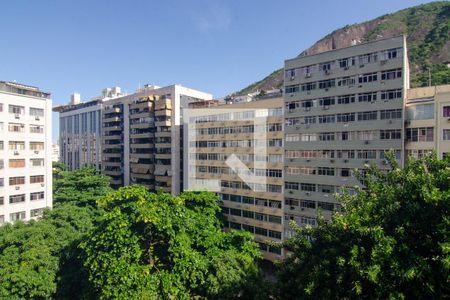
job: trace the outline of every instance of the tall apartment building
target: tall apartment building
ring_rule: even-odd
[[[283,149],[283,100],[280,93],[274,95],[248,102],[234,103],[220,105],[216,102],[211,110],[199,109],[191,121],[195,123],[195,132],[189,132],[195,136],[189,139],[189,157],[187,161],[190,180],[198,182],[200,186],[206,186],[205,180],[215,180],[219,189],[217,193],[222,201],[222,210],[227,220],[225,226],[227,230],[231,229],[246,230],[252,233],[259,244],[264,258],[271,260],[280,259],[282,254],[280,249],[268,246],[269,241],[281,241],[283,233]],[[234,154],[244,164],[242,168],[232,169],[226,161]],[[265,154],[254,149],[258,145],[266,146]],[[239,176],[253,174],[248,178]],[[258,118],[262,118],[262,122],[257,122]]]
[[[42,213],[43,209],[52,207],[52,142],[51,138],[52,122],[52,115],[50,94],[42,91],[36,87],[10,82],[0,81],[0,224],[20,220],[28,220],[39,217]]]
[[[104,132],[103,153],[103,173],[112,177],[112,183],[114,187],[138,183],[144,184],[152,190],[157,190],[161,189],[172,194],[179,194],[182,190],[183,183],[182,124],[183,109],[194,103],[211,100],[213,95],[178,85],[173,85],[165,87],[147,85],[132,94],[105,102],[103,110],[103,123],[102,128]]]
[[[352,193],[352,187],[361,183],[351,174],[354,168],[364,169],[366,164],[374,163],[383,168],[385,165],[384,154],[386,150],[394,150],[398,159],[402,161],[404,129],[404,110],[406,94],[409,84],[409,75],[405,37],[397,37],[353,46],[322,53],[290,59],[285,62],[285,92],[284,96],[285,108],[285,220],[294,220],[299,224],[316,225],[316,209],[321,208],[325,217],[330,219],[331,211],[340,208],[333,195],[340,192],[345,185]],[[286,225],[287,236],[291,233]]]
[[[450,85],[445,85],[441,86],[437,86],[411,89],[407,91],[405,134],[405,144],[406,156],[411,156],[419,158],[435,150],[437,155],[441,159],[450,153]]]
[[[119,87],[105,88],[101,95],[93,98],[86,102],[81,102],[79,93],[74,93],[71,97],[70,104],[57,106],[52,110],[59,113],[59,142],[60,162],[66,165],[70,170],[74,170],[78,169],[82,166],[93,166],[101,170],[102,156],[102,131],[101,124],[103,102],[119,97],[124,95]]]

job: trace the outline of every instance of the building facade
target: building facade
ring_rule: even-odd
[[[410,156],[418,158],[435,151],[440,160],[450,153],[450,85],[443,85],[430,87],[416,88],[408,90],[406,106],[405,139],[405,144],[406,156]]]
[[[10,82],[1,82],[0,83],[0,218],[0,224],[20,220],[28,220],[40,217],[44,209],[52,207],[52,142],[51,138],[52,122],[52,104],[49,93],[43,92],[36,87]]]
[[[406,94],[409,84],[409,74],[405,38],[397,37],[353,46],[322,53],[290,59],[285,62],[285,91],[284,95],[285,109],[285,221],[292,220],[301,225],[316,225],[317,209],[321,209],[326,219],[330,219],[333,211],[341,209],[334,196],[346,186],[351,193],[354,186],[361,186],[360,182],[352,175],[353,169],[357,168],[363,171],[367,164],[375,164],[382,168],[387,167],[384,158],[385,151],[393,150],[401,163],[403,159],[404,145],[404,110]],[[286,221],[286,233],[288,237],[292,233]]]
[[[191,122],[195,122],[195,131],[194,138],[189,138],[189,157],[187,161],[190,180],[196,182],[200,188],[208,186],[205,181],[214,180],[218,189],[217,193],[222,201],[222,211],[227,220],[224,229],[246,230],[252,233],[259,244],[264,258],[271,260],[281,259],[282,255],[281,249],[269,246],[270,241],[278,242],[282,240],[283,232],[283,119],[283,100],[280,93],[275,96],[247,102],[218,105],[214,105],[214,109],[207,110],[201,109]],[[234,155],[243,165],[234,169],[227,161]],[[257,145],[263,145],[263,151],[258,151]],[[257,122],[260,117],[262,122]]]
[[[71,96],[70,104],[58,106],[53,108],[54,111],[59,113],[59,132],[60,162],[67,166],[69,170],[76,170],[83,166],[93,166],[100,170],[102,161],[102,120],[101,122],[103,102],[124,95],[119,87],[107,88],[103,90],[101,96],[95,97],[86,102],[80,102],[80,95],[76,93]]]

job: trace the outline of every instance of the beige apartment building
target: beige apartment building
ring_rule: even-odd
[[[434,150],[436,151],[438,158],[442,159],[450,153],[450,85],[437,86],[409,89],[407,95],[406,107],[405,138],[405,145],[406,155],[420,158]]]
[[[273,95],[269,95],[262,99],[257,98],[249,102],[223,104],[213,103],[214,109],[208,110],[199,110],[200,114],[195,119],[195,139],[189,139],[189,157],[188,161],[189,175],[199,181],[206,180],[216,180],[218,188],[217,194],[221,197],[223,212],[227,220],[225,225],[226,229],[246,230],[252,233],[261,248],[264,258],[271,260],[280,259],[282,255],[281,250],[268,245],[269,241],[281,241],[283,234],[283,131],[283,119],[282,114],[283,100],[280,93]],[[233,154],[243,163],[242,168],[234,170],[227,164],[227,159]],[[254,150],[256,145],[262,145],[266,146],[264,153]],[[246,181],[242,174],[253,174]],[[260,123],[256,121],[259,117],[263,117],[264,121]]]
[[[321,209],[325,217],[329,219],[333,211],[341,209],[334,196],[346,186],[350,193],[354,191],[353,187],[361,184],[352,174],[354,168],[363,170],[367,164],[375,164],[382,168],[385,167],[384,152],[393,149],[402,163],[404,128],[404,105],[409,82],[409,76],[405,37],[397,37],[353,46],[313,55],[299,57],[285,61],[285,165],[284,180],[286,235],[291,234],[288,224],[291,219],[301,225],[316,225],[317,209]]]

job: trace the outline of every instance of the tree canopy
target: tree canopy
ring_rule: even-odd
[[[449,235],[450,215],[450,175],[449,160],[441,161],[431,156],[421,160],[410,160],[402,170],[391,156],[390,161],[392,170],[386,173],[372,166],[363,178],[367,188],[352,196],[345,194],[339,197],[345,213],[336,213],[331,223],[320,222],[317,228],[295,226],[296,235],[283,244],[290,252],[289,257],[281,264],[277,282],[280,299],[327,299],[332,298],[393,299],[433,299],[449,297],[450,243]]]
[[[233,298],[240,292],[247,279],[258,272],[254,262],[260,255],[258,248],[249,233],[237,231],[223,232],[219,217],[220,209],[217,196],[207,192],[197,193],[190,192],[175,196],[162,193],[154,194],[139,186],[123,187],[99,201],[99,205],[104,211],[103,217],[96,227],[81,245],[86,253],[85,265],[89,271],[89,278],[100,298],[172,298],[181,299],[195,296],[213,298]]]

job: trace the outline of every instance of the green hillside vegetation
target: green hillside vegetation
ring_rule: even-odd
[[[431,85],[450,84],[450,69],[447,65],[450,61],[450,1],[439,1],[408,8],[394,13],[385,15],[366,22],[347,26],[336,30],[324,37],[310,48],[304,51],[301,55],[318,53],[317,48],[323,48],[325,43],[346,46],[350,46],[350,40],[370,41],[397,36],[403,34],[407,36],[408,51],[411,73],[411,87],[428,86],[430,73],[431,77]],[[259,90],[267,90],[275,88],[281,88],[283,84],[283,69],[278,69],[263,79],[235,93],[236,94],[245,94]],[[346,40],[341,40],[344,35]]]

